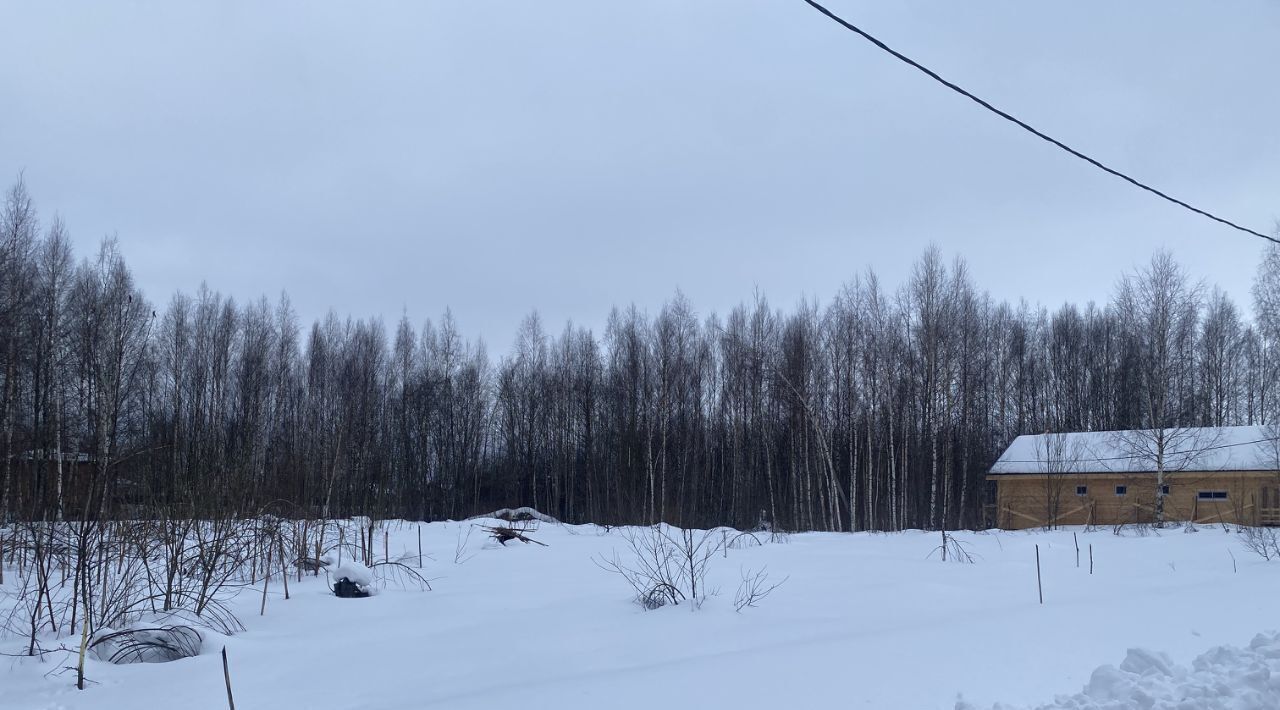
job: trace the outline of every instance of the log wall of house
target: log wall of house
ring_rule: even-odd
[[[1151,523],[1154,518],[1156,495],[1156,477],[1154,473],[1066,473],[1062,474],[996,474],[988,477],[997,483],[996,518],[998,528],[1021,529],[1053,525],[1115,525],[1123,523]],[[1280,473],[1263,471],[1227,472],[1186,472],[1166,473],[1165,521],[1170,522],[1269,524],[1280,524]],[[1226,499],[1200,499],[1200,491],[1226,491]],[[1125,486],[1125,494],[1117,495],[1116,486]],[[1083,496],[1077,493],[1077,486],[1085,486]]]

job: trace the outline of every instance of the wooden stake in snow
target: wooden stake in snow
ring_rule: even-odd
[[[1073,531],[1073,542],[1075,543],[1076,561],[1076,567],[1079,568],[1080,566],[1080,547],[1079,549],[1077,534]]]
[[[1041,579],[1040,559],[1039,546],[1035,544],[1036,560],[1037,582],[1039,597],[1039,603],[1043,605],[1043,595]]]
[[[85,608],[85,612],[82,627],[82,637],[80,646],[77,670],[77,687],[80,691],[84,689],[84,665],[89,637],[88,631],[89,627],[89,620],[88,605],[86,601]]]
[[[229,668],[226,647],[223,646],[221,653],[227,697],[230,710],[235,710],[235,708],[229,672]]]
[[[260,616],[264,616],[267,598],[267,594],[271,573],[270,569],[272,553],[270,546],[268,544],[266,561],[265,565],[264,584],[261,603]]]
[[[1094,566],[1093,561],[1093,555],[1092,546],[1090,543],[1088,547],[1089,555],[1089,574],[1092,575]]]
[[[283,537],[278,538],[279,560],[282,571],[282,581],[284,589],[285,600],[289,600],[290,596],[288,586],[288,576],[289,576],[286,559],[284,542]]]

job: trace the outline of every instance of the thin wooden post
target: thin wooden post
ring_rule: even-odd
[[[422,567],[422,549],[421,530],[421,526],[419,523],[417,526],[418,548],[418,566],[420,570]]]
[[[385,561],[390,562],[389,553],[389,531],[384,530],[384,557]]]
[[[1094,566],[1093,561],[1093,555],[1092,544],[1090,543],[1088,547],[1089,555],[1089,574],[1092,575]]]
[[[1079,547],[1077,533],[1073,532],[1073,541],[1075,545],[1076,561],[1076,568],[1080,568],[1080,549]]]
[[[264,584],[261,602],[260,615],[261,616],[265,615],[265,609],[267,598],[267,593],[271,574],[270,569],[272,550],[268,545],[264,577]]]
[[[285,550],[283,537],[278,539],[279,553],[279,558],[282,568],[282,579],[284,590],[285,600],[289,600],[290,596],[288,586],[288,574]]]
[[[235,710],[235,708],[229,671],[228,657],[225,645],[224,645],[221,652],[222,662],[224,673],[224,678],[227,694],[228,703],[230,710]]]
[[[85,608],[84,617],[82,621],[82,634],[77,669],[77,690],[84,690],[84,672],[85,658],[88,645],[89,635],[89,617],[88,604],[86,601]]]
[[[301,539],[295,538],[296,546],[300,556],[304,554],[308,547],[308,523],[304,520],[301,527]],[[301,583],[303,571],[302,565],[295,564],[298,583]],[[317,560],[318,563],[318,555]]]
[[[1043,605],[1043,595],[1041,577],[1040,559],[1039,546],[1035,544],[1036,560],[1037,582],[1039,597],[1039,603]]]

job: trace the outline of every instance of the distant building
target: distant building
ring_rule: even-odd
[[[94,479],[95,463],[90,453],[82,452],[33,449],[17,453],[11,458],[10,507],[22,515],[40,519],[58,511],[60,502],[63,515],[74,516],[81,514]]]
[[[87,463],[92,461],[90,454],[83,452],[70,452],[66,451],[59,453],[52,450],[36,449],[25,451],[17,455],[16,459],[29,462],[36,461],[56,462],[59,458],[65,463]]]
[[[1027,435],[1017,437],[990,470],[987,479],[995,489],[989,517],[998,528],[1013,529],[1060,525],[1110,525],[1154,522],[1157,508],[1157,462],[1164,461],[1163,519],[1168,522],[1237,523],[1252,525],[1280,525],[1280,430],[1271,427],[1247,426]]]

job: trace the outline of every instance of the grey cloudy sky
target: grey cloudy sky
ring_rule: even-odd
[[[104,234],[115,233],[145,292],[158,304],[202,281],[241,300],[286,289],[306,321],[329,310],[395,321],[405,307],[416,322],[451,308],[464,330],[504,352],[520,319],[536,307],[554,333],[568,319],[599,329],[611,305],[633,302],[653,312],[680,287],[702,314],[726,310],[758,289],[785,308],[806,296],[828,301],[843,282],[870,266],[895,287],[928,243],[966,258],[977,283],[997,298],[1046,303],[1106,301],[1119,274],[1166,246],[1195,274],[1224,287],[1245,306],[1262,242],[1176,209],[1060,153],[935,85],[794,0],[696,0],[619,3],[594,0],[534,2],[313,3],[6,3],[0,10],[0,179],[23,171],[43,213],[60,212],[85,255]],[[1271,231],[1280,212],[1280,2],[860,2],[833,0],[830,6],[898,48],[1042,129],[1174,194],[1259,230]]]

